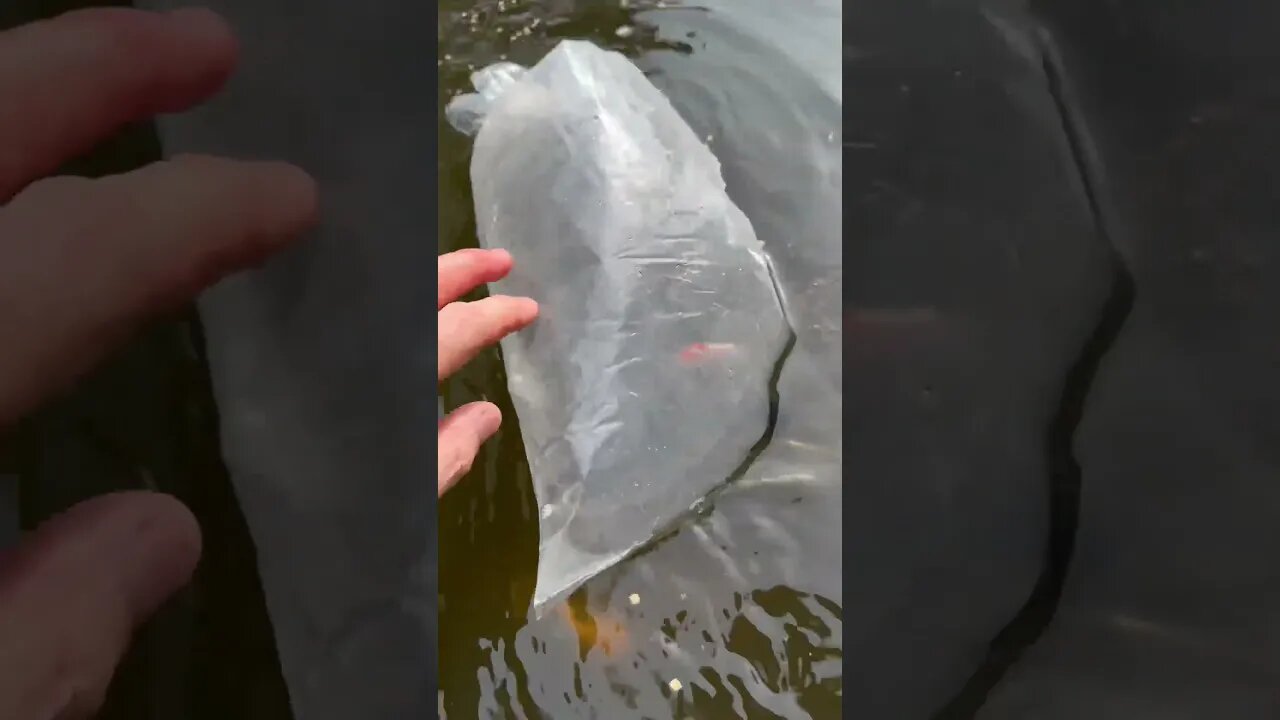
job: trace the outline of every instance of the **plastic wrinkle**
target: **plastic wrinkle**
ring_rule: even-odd
[[[792,336],[763,248],[745,214],[727,196],[718,161],[667,100],[628,59],[583,41],[564,41],[528,71],[504,63],[473,75],[477,92],[454,99],[446,116],[459,130],[476,135],[471,170],[480,245],[507,249],[517,258],[516,269],[492,290],[536,298],[543,311],[533,327],[502,341],[509,388],[521,427],[540,510],[540,559],[534,598],[535,614],[644,545],[735,473],[769,429],[773,372]],[[736,349],[685,362],[685,350],[698,343]]]

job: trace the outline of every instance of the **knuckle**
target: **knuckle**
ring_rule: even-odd
[[[455,464],[455,477],[460,477],[464,476],[470,472],[473,466],[474,460],[474,455],[470,453],[466,454]]]
[[[437,317],[438,333],[441,340],[452,340],[466,325],[465,321],[468,303],[462,302],[452,302],[439,310]]]
[[[505,334],[515,327],[519,322],[519,315],[520,301],[515,298],[503,296],[490,298],[491,302],[485,309],[487,323],[490,333],[496,332]]]
[[[472,469],[475,453],[474,449],[460,447],[456,443],[450,457],[444,464],[444,470],[441,474],[441,479],[450,482],[458,480],[468,474]]]
[[[35,181],[22,189],[4,209],[6,219],[14,221],[31,233],[38,235],[56,234],[74,236],[89,236],[100,233],[118,223],[122,211],[119,204],[104,199],[104,191],[108,189],[103,182],[75,176],[54,176]],[[75,212],[67,212],[67,208],[74,208]]]
[[[491,325],[502,318],[504,314],[505,304],[501,296],[490,296],[474,303],[474,311],[478,320],[485,323],[487,325]]]
[[[73,200],[79,205],[93,196],[90,190],[94,185],[93,181],[83,177],[66,175],[42,178],[29,184],[14,198],[14,203],[27,202],[42,206],[50,202],[65,203]]]

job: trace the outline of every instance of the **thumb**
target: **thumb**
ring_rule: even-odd
[[[81,503],[44,524],[0,563],[0,717],[22,720],[76,720],[91,717],[100,706],[117,665],[134,631],[169,597],[189,581],[200,554],[200,531],[192,514],[174,498],[151,493],[129,492],[103,496]]]
[[[482,444],[496,432],[501,422],[501,411],[490,402],[472,402],[454,411],[438,426],[438,496],[442,495],[469,471]]]

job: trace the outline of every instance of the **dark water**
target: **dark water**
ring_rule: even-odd
[[[593,582],[535,622],[527,616],[536,570],[538,535],[536,505],[515,415],[506,392],[501,360],[496,350],[487,352],[441,387],[447,409],[481,397],[498,403],[506,418],[500,434],[485,447],[470,476],[440,502],[440,679],[442,711],[449,717],[835,718],[840,716],[843,612],[836,591],[824,596],[813,588],[839,587],[839,508],[805,488],[767,488],[719,505],[712,512]],[[445,125],[442,108],[451,96],[467,89],[470,71],[501,59],[532,65],[562,38],[585,38],[632,56],[663,47],[686,53],[690,48],[666,46],[632,16],[639,3],[565,1],[540,2],[444,2],[440,7],[439,232],[441,252],[477,244],[468,175],[471,142]],[[813,549],[834,547],[834,562]]]

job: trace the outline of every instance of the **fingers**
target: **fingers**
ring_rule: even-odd
[[[512,268],[512,257],[503,250],[464,250],[440,256],[438,260],[438,379],[443,380],[464,365],[482,349],[498,342],[501,338],[530,324],[537,316],[538,306],[532,299],[496,296],[469,303],[455,301],[480,285],[502,279]],[[438,494],[441,495],[469,471],[481,444],[496,432],[501,422],[501,412],[492,403],[479,402],[466,405],[452,413],[440,424],[438,432]]]
[[[77,155],[125,125],[156,113],[182,110],[216,92],[229,76],[235,61],[236,44],[227,25],[207,10],[187,10],[165,15],[118,8],[77,11],[0,34],[0,135],[6,146],[0,157],[0,204],[26,184],[55,170],[62,162]]]
[[[490,250],[468,249],[446,254],[438,257],[438,309],[442,308],[483,284],[496,281],[507,275],[513,264],[510,254],[503,250]]]
[[[469,471],[482,443],[494,434],[500,426],[501,414],[497,406],[487,402],[475,402],[463,406],[452,413],[440,424],[438,432],[438,496],[442,495]]]
[[[538,305],[532,299],[503,296],[493,296],[478,301],[467,303],[457,302],[446,305],[438,314],[438,380],[443,380],[461,367],[482,349],[496,343],[503,337],[528,325],[537,317]]]
[[[96,180],[57,178],[35,183],[0,211],[0,348],[0,427],[31,408],[44,394],[82,373],[148,316],[175,306],[227,273],[254,264],[295,237],[314,221],[317,200],[314,182],[300,170],[286,165],[188,157],[156,164],[128,174]]]
[[[172,594],[188,582],[200,555],[200,530],[187,509],[170,497],[146,493],[124,493],[92,499],[47,522],[6,559],[0,574],[0,695],[0,718],[90,718],[97,708],[133,631]]]

